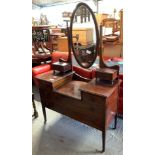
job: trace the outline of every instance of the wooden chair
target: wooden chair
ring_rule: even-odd
[[[106,18],[108,19],[104,19],[101,23],[100,28],[100,32],[102,33],[102,37],[103,43],[108,42],[113,42],[118,41],[119,37],[119,35],[115,33],[118,32],[119,32],[119,28],[118,26],[119,20],[117,20],[113,18]],[[106,34],[106,29],[107,29],[110,28],[112,29],[112,32],[110,34]],[[102,29],[104,28],[104,33]]]
[[[36,64],[46,63],[46,61],[51,60],[52,45],[51,44],[50,39],[50,35],[49,28],[44,27],[40,26],[41,27],[32,27],[32,63],[38,63]],[[46,35],[42,35],[44,34],[44,30],[46,31]]]
[[[100,48],[105,48],[105,51],[107,51],[107,50],[112,52],[115,47],[118,54],[119,51],[119,57],[122,57],[123,51],[123,10],[120,10],[119,14],[120,18],[119,20],[118,20],[114,18],[109,18],[102,20],[101,24],[100,25],[100,36],[101,40],[100,40],[102,44],[99,44],[103,46]],[[106,35],[106,30],[107,28],[111,28],[112,29],[111,33],[107,34]],[[103,30],[104,27],[104,32]],[[104,50],[103,51],[104,53]]]

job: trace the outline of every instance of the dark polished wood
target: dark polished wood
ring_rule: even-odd
[[[39,81],[40,85],[39,91],[40,91],[41,100],[43,111],[44,119],[45,123],[47,119],[46,116],[46,110],[45,108],[51,109],[62,114],[86,124],[97,129],[101,130],[102,132],[103,143],[102,150],[103,152],[105,149],[105,140],[106,130],[114,117],[116,116],[117,110],[117,105],[118,91],[119,83],[116,84],[112,87],[105,86],[104,84],[96,82],[96,78],[90,81],[86,80],[81,80],[83,79],[77,80],[78,78],[75,74],[74,72],[70,72],[63,75],[54,75],[52,70],[49,72],[45,73],[38,76],[36,77]]]
[[[64,73],[68,71],[71,71],[72,69],[72,67],[70,63],[64,62],[56,62],[52,64],[53,68],[54,71],[58,71]]]
[[[111,78],[112,80],[117,78],[117,81],[110,86],[107,85],[102,81],[95,78],[91,80],[87,79],[76,74],[72,71],[67,72],[63,74],[54,71],[50,71],[39,75],[36,77],[39,82],[39,88],[44,119],[45,123],[47,119],[46,114],[46,108],[53,110],[74,119],[97,129],[102,131],[102,152],[106,151],[105,150],[105,144],[106,130],[113,119],[115,120],[114,127],[116,127],[117,115],[117,110],[119,87],[120,83],[118,79],[119,70],[119,66],[112,66],[110,67],[105,64],[102,58],[102,45],[99,38],[99,33],[97,24],[96,19],[93,12],[87,4],[83,3],[79,3],[73,13],[71,19],[71,29],[68,28],[68,36],[69,56],[66,62],[63,62],[63,60],[59,61],[59,65],[56,64],[57,69],[63,72],[65,67],[60,66],[61,62],[66,64],[66,66],[68,62],[72,67],[71,54],[71,46],[73,51],[75,58],[81,67],[87,68],[91,66],[95,60],[98,52],[95,53],[94,60],[88,65],[82,65],[82,63],[78,61],[77,56],[74,50],[72,38],[73,38],[72,33],[72,28],[74,16],[78,7],[82,6],[87,8],[90,12],[94,21],[95,25],[96,35],[96,45],[95,49],[100,52],[99,53],[100,58],[99,73],[101,73],[100,77],[103,77],[103,74],[108,75],[107,79]],[[100,48],[98,47],[100,42]]]
[[[100,68],[96,69],[96,77],[99,78],[104,78],[102,79],[107,80],[111,81],[116,79],[117,77],[117,70],[106,68]]]
[[[32,92],[32,103],[34,111],[33,115],[31,116],[37,118],[38,117],[38,113],[36,109],[36,106],[34,100],[34,94]]]
[[[51,57],[52,45],[49,43],[51,42],[50,39],[50,32],[49,30],[50,26],[33,26],[32,29],[32,46],[33,44],[32,53],[32,63],[35,64],[40,65],[42,63],[46,63],[47,61],[51,61]],[[44,31],[46,32],[44,35]]]
[[[45,64],[49,61],[51,61],[51,54],[34,54],[36,55],[32,55],[32,64],[36,64],[39,65],[43,63]]]

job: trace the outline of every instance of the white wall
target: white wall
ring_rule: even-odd
[[[66,26],[65,25],[64,21],[63,23],[62,12],[66,11],[71,12],[75,9],[75,8],[78,3],[69,3],[71,4],[67,4],[55,6],[38,9],[39,8],[33,8],[32,12],[32,16],[38,19],[40,18],[40,14],[42,13],[46,15],[47,15],[48,21],[49,19],[50,24],[54,25],[58,25],[58,24]],[[123,8],[123,0],[102,0],[104,1],[99,1],[99,13],[104,13],[113,14],[113,11],[115,7],[117,10],[118,11]],[[86,1],[85,3],[89,5],[94,12],[96,12],[96,8],[97,9],[93,1]]]
[[[40,10],[40,13],[46,14],[48,19],[50,23],[50,24],[55,25],[59,25],[57,24],[64,25],[65,27],[65,22],[63,22],[62,13],[62,12],[66,11],[69,12],[73,12],[73,11],[78,3],[71,3],[69,4],[61,5],[49,7],[44,8]],[[93,2],[91,1],[89,2],[85,2],[94,10],[92,11],[97,11],[95,10],[96,8]]]
[[[40,13],[41,9],[40,8],[35,6],[36,5],[32,5],[32,17],[34,17],[34,18],[39,20],[40,16]]]
[[[104,1],[99,1],[99,13],[104,13],[113,14],[113,10],[116,9],[118,13],[122,8],[123,10],[124,0],[102,0]],[[117,19],[117,16],[116,17]]]

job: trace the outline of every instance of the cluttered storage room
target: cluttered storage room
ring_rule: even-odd
[[[117,155],[123,155],[123,13],[122,0],[32,0],[32,155]]]

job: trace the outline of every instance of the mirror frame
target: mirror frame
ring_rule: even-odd
[[[92,66],[95,61],[97,56],[99,52],[99,42],[100,44],[99,35],[98,25],[96,19],[96,18],[93,11],[92,10],[87,4],[83,3],[79,3],[79,5],[78,3],[72,14],[70,24],[70,30],[71,34],[70,32],[71,43],[71,47],[76,60],[81,67],[84,68],[88,68]],[[96,38],[96,51],[94,59],[87,67],[83,66],[77,57],[74,49],[73,38],[72,32],[73,28],[73,24],[76,11],[80,8],[78,7],[82,7],[80,6],[85,6],[89,11],[92,16],[95,26]]]

